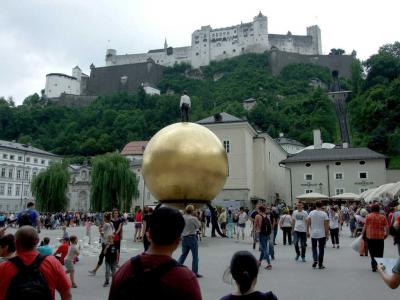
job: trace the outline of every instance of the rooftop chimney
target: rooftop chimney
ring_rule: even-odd
[[[280,132],[279,135],[280,138],[284,137],[284,133],[282,132]]]
[[[313,132],[314,148],[315,149],[320,149],[322,148],[322,144],[321,133],[320,129],[314,129]]]
[[[348,148],[349,148],[349,143],[345,142],[344,141],[343,146],[342,144],[343,149]]]

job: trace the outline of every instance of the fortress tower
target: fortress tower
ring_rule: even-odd
[[[260,12],[253,20],[254,43],[256,53],[257,52],[262,52],[268,49],[269,44],[268,37],[268,21],[266,16],[262,15],[261,10]]]
[[[320,55],[322,54],[321,32],[321,31],[318,25],[314,25],[314,26],[307,27],[307,36],[312,36],[313,40],[313,46],[316,53]]]

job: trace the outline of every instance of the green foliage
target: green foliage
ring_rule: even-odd
[[[92,164],[91,189],[91,209],[94,211],[109,211],[114,208],[118,208],[122,210],[129,211],[132,203],[132,200],[138,196],[138,182],[135,174],[129,169],[129,161],[119,153],[108,153],[94,158]]]
[[[396,156],[400,155],[400,124],[399,126],[400,115],[400,42],[386,45],[380,48],[378,54],[372,55],[364,64],[367,69],[367,75],[365,81],[362,83],[363,89],[358,90],[358,94],[352,100],[349,104],[349,113],[353,139],[353,144],[361,146],[367,146],[377,151],[387,154]]]
[[[65,163],[52,163],[46,170],[39,173],[33,180],[31,186],[32,193],[36,200],[36,204],[37,208],[41,211],[50,212],[54,212],[65,211],[67,204],[66,193],[68,186],[69,178],[69,174]]]
[[[395,156],[390,159],[388,168],[391,169],[400,169],[400,156]]]

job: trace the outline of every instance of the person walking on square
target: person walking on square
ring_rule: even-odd
[[[190,118],[191,100],[189,96],[188,97],[187,92],[188,91],[184,90],[181,97],[180,101],[181,119],[182,122],[189,122]]]
[[[384,241],[388,235],[388,223],[386,217],[380,214],[380,208],[379,204],[373,204],[371,207],[371,213],[367,217],[363,229],[362,234],[366,233],[367,242],[369,251],[371,258],[371,262],[372,272],[377,272],[377,263],[374,257],[382,258],[384,253]]]
[[[77,288],[77,284],[75,282],[75,273],[74,260],[80,253],[80,249],[78,245],[78,240],[77,236],[72,235],[70,238],[70,246],[69,246],[67,255],[65,258],[64,263],[66,270],[66,274],[70,274],[71,286],[73,288]]]
[[[266,213],[266,208],[264,205],[260,205],[258,209],[258,213],[255,217],[255,232],[257,232],[259,237],[260,247],[260,256],[259,261],[261,265],[263,259],[267,260],[267,266],[264,268],[269,270],[272,269],[270,258],[269,247],[269,243],[271,236],[272,229],[272,225]]]
[[[319,269],[325,269],[325,266],[323,264],[324,254],[324,250],[326,241],[329,237],[329,218],[326,212],[322,208],[322,203],[317,200],[316,204],[316,209],[310,212],[308,219],[308,231],[309,233],[311,228],[312,251],[313,255],[313,259],[314,261],[312,267],[315,269],[318,264]]]
[[[242,240],[244,240],[245,234],[244,230],[245,230],[246,223],[248,218],[247,214],[244,209],[244,207],[240,207],[239,211],[237,215],[238,222],[237,223],[237,240],[239,240],[240,235],[242,236]]]
[[[279,224],[280,228],[281,227],[283,235],[283,245],[286,245],[287,241],[290,246],[292,243],[292,218],[289,213],[289,209],[284,209],[283,214],[280,219]]]
[[[233,221],[234,217],[233,213],[231,209],[228,209],[227,220],[227,236],[228,238],[232,238],[234,237],[233,228],[234,230],[234,225]]]
[[[200,227],[200,223],[197,217],[193,216],[194,210],[193,205],[188,205],[185,209],[184,219],[185,221],[185,225],[184,229],[182,233],[182,253],[178,260],[178,261],[181,264],[183,265],[190,250],[192,253],[192,270],[198,279],[202,277],[198,272],[198,264],[199,260],[198,255],[198,248],[197,231]]]
[[[114,236],[109,234],[108,238],[107,243],[104,249],[105,265],[105,282],[102,286],[107,287],[109,284],[110,275],[113,276],[116,270],[117,253],[117,249],[114,244]]]
[[[300,200],[297,204],[297,210],[294,211],[292,215],[292,233],[294,238],[293,242],[295,246],[296,255],[295,260],[298,261],[301,256],[303,262],[305,262],[306,249],[307,237],[307,221],[308,213],[303,210],[304,206]],[[299,243],[300,242],[301,251],[300,253]]]
[[[331,208],[329,212],[329,229],[331,237],[333,248],[337,247],[339,250],[339,230],[340,214],[338,211],[337,206],[336,208],[335,206]]]

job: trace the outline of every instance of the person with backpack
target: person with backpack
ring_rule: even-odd
[[[264,268],[271,271],[272,267],[270,259],[269,248],[269,242],[272,230],[272,225],[268,217],[266,212],[266,208],[264,205],[260,205],[258,209],[258,214],[255,218],[255,231],[258,233],[261,253],[260,251],[259,265],[260,263],[260,266],[264,258],[267,262],[267,266]]]
[[[19,299],[33,299],[50,300],[55,299],[55,289],[60,295],[62,300],[68,300],[72,299],[70,283],[59,261],[53,256],[43,256],[35,249],[40,240],[37,232],[32,226],[23,226],[17,230],[15,235],[16,249],[16,256],[4,262],[0,263],[0,272],[1,276],[0,285],[0,299],[10,300]]]
[[[38,233],[40,233],[40,224],[41,226],[40,218],[40,214],[34,209],[34,205],[35,206],[33,202],[28,202],[27,207],[26,209],[17,214],[17,220],[19,227],[26,226],[28,225],[37,228]]]
[[[112,279],[112,283],[109,294],[109,300],[130,299],[151,299],[198,300],[202,299],[199,285],[196,276],[192,271],[176,262],[172,257],[173,252],[178,248],[185,223],[184,218],[178,210],[167,207],[162,207],[157,209],[153,213],[149,229],[146,233],[150,242],[150,248],[144,253],[134,257],[127,261],[115,274]]]

